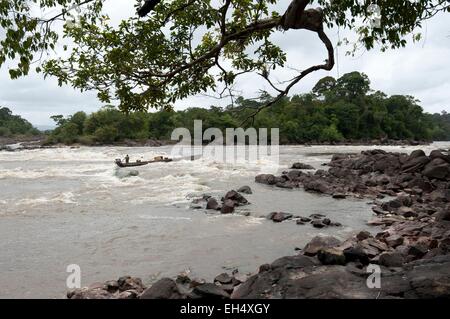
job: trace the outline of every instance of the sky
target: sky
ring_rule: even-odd
[[[444,110],[450,113],[450,63],[447,63],[450,56],[450,21],[447,14],[442,14],[423,24],[423,40],[417,43],[410,42],[406,48],[384,52],[376,49],[369,51],[359,50],[354,57],[345,55],[347,48],[341,46],[335,51],[338,63],[331,72],[321,71],[312,74],[294,87],[289,95],[309,92],[319,79],[328,75],[337,77],[348,72],[357,71],[367,73],[372,83],[372,89],[382,91],[389,95],[400,94],[413,96],[420,100],[420,104],[426,112],[440,112]],[[81,110],[90,113],[99,109],[102,104],[97,100],[95,92],[78,92],[67,86],[59,87],[55,79],[49,78],[44,80],[43,76],[33,73],[26,77],[14,81],[9,79],[8,68],[4,66],[0,70],[0,106],[8,107],[16,114],[20,115],[35,125],[42,126],[53,125],[50,115],[61,114],[67,116]],[[326,57],[326,49],[314,33],[304,30],[291,30],[286,32],[275,32],[273,39],[287,54],[287,68],[281,69],[271,74],[275,80],[283,81],[295,74],[294,68],[300,70],[322,62]],[[259,90],[270,90],[270,86],[255,75],[247,75],[239,79],[234,88],[247,98],[255,97]],[[194,96],[176,103],[175,108],[179,110],[191,107],[208,107],[212,105],[228,105],[230,100],[221,101],[207,96]],[[114,6],[106,5],[111,21],[115,23],[134,14],[134,7],[131,1],[114,1]],[[355,36],[350,30],[327,30],[327,33],[334,44],[346,37]],[[282,13],[289,3],[288,1],[280,1],[276,8]],[[114,0],[106,0],[112,4]]]

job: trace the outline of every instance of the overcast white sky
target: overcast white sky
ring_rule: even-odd
[[[345,56],[345,48],[339,48],[339,63],[331,73],[321,71],[311,75],[293,89],[292,94],[309,92],[319,79],[327,75],[338,76],[348,72],[357,71],[366,73],[372,81],[372,88],[390,94],[405,94],[412,95],[419,99],[426,112],[450,111],[450,64],[448,60],[450,56],[450,21],[448,14],[443,14],[427,22],[423,30],[425,38],[419,43],[411,43],[404,49],[382,53],[378,49],[369,52],[359,51],[356,57]],[[52,125],[51,115],[59,114],[68,115],[80,110],[91,112],[96,111],[101,106],[93,92],[83,93],[75,91],[69,87],[58,87],[54,79],[43,79],[41,75],[32,74],[28,77],[13,81],[9,79],[8,69],[4,66],[0,71],[0,106],[6,106],[36,125]],[[326,52],[321,43],[313,33],[302,30],[298,31],[278,32],[274,35],[274,41],[288,53],[288,65],[300,69],[322,62],[326,56]],[[246,97],[254,97],[257,91],[261,89],[269,90],[269,85],[254,76],[246,76],[237,83],[236,89],[241,90]],[[114,22],[134,14],[133,1],[114,1],[114,6],[107,10]],[[177,102],[176,109],[183,109],[189,107],[206,107],[219,104],[226,105],[227,101],[219,102],[215,99],[199,96]],[[272,75],[279,80],[287,79],[293,71],[281,69]],[[328,34],[335,44],[338,40],[337,30],[329,30]],[[280,8],[286,7],[289,1],[280,1]],[[350,33],[341,29],[341,39]]]

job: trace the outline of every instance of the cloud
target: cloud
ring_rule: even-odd
[[[327,75],[338,76],[348,72],[359,71],[366,73],[372,81],[372,88],[390,94],[405,94],[412,95],[419,99],[424,110],[430,112],[450,111],[450,81],[448,77],[450,66],[446,61],[450,55],[450,21],[447,14],[441,14],[426,23],[423,30],[424,40],[419,43],[410,43],[406,48],[382,53],[377,49],[367,52],[361,51],[354,57],[344,55],[348,48],[342,47],[338,48],[338,63],[332,72],[320,71],[312,74],[292,89],[291,95],[308,92],[320,78]],[[44,125],[52,124],[50,116],[56,114],[70,115],[79,110],[93,112],[101,106],[93,92],[81,93],[68,87],[59,87],[54,79],[43,79],[40,75],[32,74],[28,77],[13,81],[9,80],[8,69],[4,67],[0,70],[0,105],[9,107],[16,113],[21,115],[35,124]],[[282,47],[287,54],[289,67],[301,69],[323,62],[327,54],[323,45],[314,33],[303,30],[285,32],[274,32],[273,41]],[[245,97],[254,97],[260,89],[270,91],[270,86],[256,75],[246,75],[237,82],[236,89],[244,93]],[[115,23],[134,14],[134,6],[128,1],[114,1],[114,5],[107,5],[114,0],[108,0],[106,4],[111,20]],[[195,96],[176,103],[176,109],[183,109],[191,106],[206,107],[213,105],[227,105],[230,100],[220,101],[206,96]],[[271,73],[275,80],[283,81],[296,74],[292,69],[286,68]],[[327,31],[334,44],[338,42],[338,29]],[[351,31],[339,30],[340,39],[352,35]],[[284,3],[279,8],[286,7]]]

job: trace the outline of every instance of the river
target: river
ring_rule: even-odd
[[[297,190],[274,189],[254,182],[255,175],[262,173],[267,165],[249,164],[228,165],[210,160],[180,160],[169,163],[159,163],[137,168],[139,175],[126,177],[128,169],[117,169],[113,160],[129,154],[132,159],[170,154],[170,148],[81,147],[77,149],[68,148],[44,149],[13,152],[0,152],[0,298],[64,298],[66,290],[67,265],[74,264],[80,265],[83,285],[114,279],[126,274],[141,277],[147,285],[164,276],[175,276],[181,272],[188,272],[190,276],[210,280],[219,273],[236,269],[243,273],[255,272],[259,265],[270,262],[282,256],[295,254],[295,247],[302,247],[313,237],[319,234],[330,234],[343,238],[359,229],[367,229],[366,222],[372,215],[368,201],[354,199],[338,200]],[[188,208],[192,198],[205,193],[221,197],[228,191],[248,184],[253,190],[253,195],[244,195],[252,204],[242,209],[249,214],[222,215]],[[302,162],[321,169],[321,164],[329,161],[332,153],[354,153],[380,147],[354,146],[281,146],[279,171],[287,169],[293,162]],[[308,225],[300,227],[293,222],[276,224],[261,217],[273,211],[282,211],[304,216],[319,212],[344,225],[338,228],[316,229]],[[450,143],[436,143],[425,147],[381,147],[389,151],[409,152],[419,148],[429,151],[436,148],[450,147]]]

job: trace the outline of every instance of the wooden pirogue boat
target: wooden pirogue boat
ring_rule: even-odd
[[[152,163],[165,162],[170,162],[173,160],[172,159],[165,157],[161,157],[163,156],[159,157],[155,157],[153,160],[149,161],[141,161],[139,160],[135,162],[130,162],[128,163],[124,162],[120,159],[116,159],[115,161],[116,165],[123,168],[126,167],[134,167],[147,165]]]

